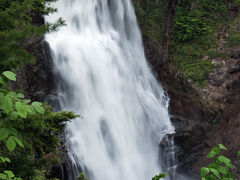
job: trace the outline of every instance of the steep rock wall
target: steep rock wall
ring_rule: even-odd
[[[170,98],[170,108],[171,118],[176,128],[176,133],[174,136],[176,146],[178,147],[177,154],[179,162],[178,171],[183,172],[198,178],[200,173],[200,168],[207,165],[209,162],[206,157],[211,148],[221,143],[228,147],[228,151],[224,154],[233,160],[234,163],[239,167],[240,163],[235,152],[240,149],[240,105],[239,101],[240,95],[240,73],[239,69],[240,57],[240,47],[227,47],[223,44],[228,44],[228,33],[232,29],[231,25],[222,24],[222,28],[218,33],[218,50],[229,55],[223,58],[217,58],[211,59],[213,64],[220,64],[208,77],[205,87],[200,87],[183,77],[176,66],[169,57],[168,47],[172,40],[170,35],[174,21],[175,5],[176,1],[172,0],[165,3],[165,6],[159,7],[159,1],[148,1],[154,4],[152,6],[158,9],[163,9],[161,22],[154,22],[162,25],[158,30],[155,26],[155,33],[161,33],[164,35],[158,39],[153,37],[152,34],[145,34],[151,29],[146,22],[142,20],[141,14],[137,14],[142,32],[143,36],[143,41],[145,48],[145,53],[149,62],[157,76],[163,85]],[[238,17],[238,8],[233,7],[229,3],[229,11],[233,20],[239,21]],[[144,6],[148,6],[145,1],[138,0],[134,0],[135,8],[140,10],[135,11],[137,12],[142,10]],[[150,16],[145,19],[151,18]]]

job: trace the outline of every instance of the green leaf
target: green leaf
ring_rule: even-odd
[[[15,81],[16,81],[16,74],[10,71],[7,71],[3,72],[3,75],[10,80]]]
[[[0,103],[1,108],[8,114],[9,114],[12,109],[13,105],[12,100],[11,98],[7,96],[3,96]]]
[[[209,168],[204,167],[202,168],[201,169],[201,177],[205,177],[210,171]]]
[[[11,160],[9,158],[5,158],[6,162],[11,163]]]
[[[208,153],[207,158],[212,158],[217,155],[215,151],[213,150],[211,150],[209,154]]]
[[[31,102],[31,100],[25,99],[24,98],[23,103],[27,104]]]
[[[33,106],[29,105],[27,105],[27,112],[31,114],[32,115],[36,114],[36,112]]]
[[[32,105],[36,111],[42,114],[44,114],[45,110],[42,106],[42,103],[38,102],[33,102]]]
[[[22,142],[18,137],[14,137],[14,139],[20,147],[24,148],[24,146]]]
[[[15,177],[15,176],[12,171],[4,171],[5,174],[7,174],[7,176],[11,178]]]
[[[16,97],[16,93],[17,92],[11,91],[7,93],[7,96],[12,98],[15,99]]]
[[[11,137],[9,137],[6,144],[9,151],[12,152],[16,147],[16,143],[12,135]]]
[[[42,106],[42,103],[36,101],[31,104],[34,106]]]
[[[239,152],[238,150],[237,155],[240,156],[240,151]]]
[[[221,151],[221,149],[217,147],[214,147],[212,150],[217,154],[219,154]]]
[[[219,148],[224,150],[228,150],[227,149],[224,145],[220,144],[219,143]]]
[[[223,166],[219,166],[218,169],[218,171],[224,175],[227,175],[228,171],[227,167]]]
[[[9,134],[8,131],[8,129],[6,128],[1,128],[0,131],[0,140],[3,140],[7,138]]]
[[[152,178],[152,180],[159,180],[166,177],[168,175],[166,173],[162,173],[158,175],[157,175]],[[83,177],[86,177],[84,175],[83,173]]]
[[[10,115],[10,119],[14,120],[17,119],[18,115],[18,113],[16,112],[11,112]]]
[[[9,84],[8,83],[4,78],[0,76],[0,84],[5,85]]]
[[[216,177],[220,178],[219,172],[215,169],[214,168],[210,168],[210,170]]]
[[[22,99],[23,97],[24,99],[24,95],[20,93],[19,94],[18,92],[17,97]]]
[[[224,156],[220,155],[220,157],[219,155],[217,159],[221,162],[226,163],[224,164],[228,164],[232,161]]]
[[[17,130],[14,128],[8,128],[9,135],[10,134],[14,135],[12,136],[17,136],[18,134]]]
[[[7,175],[3,173],[0,173],[0,179],[4,179],[3,180],[7,179]]]
[[[15,106],[16,106],[17,112],[20,117],[25,118],[27,117],[27,108],[25,104],[23,103],[17,102]]]
[[[216,169],[217,168],[217,164],[214,162],[213,162],[209,164],[208,167],[209,168],[215,168]]]

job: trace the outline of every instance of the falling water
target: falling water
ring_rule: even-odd
[[[130,0],[59,0],[53,5],[58,9],[58,13],[46,17],[47,21],[52,22],[61,16],[66,22],[67,26],[63,27],[57,32],[49,34],[45,37],[49,43],[53,53],[56,70],[61,78],[59,90],[59,97],[63,109],[72,110],[84,117],[76,120],[68,124],[67,131],[67,139],[71,145],[70,148],[74,155],[72,158],[76,164],[80,164],[87,173],[90,180],[149,180],[155,175],[162,171],[161,157],[159,157],[159,143],[166,134],[173,133],[174,129],[171,124],[168,113],[168,98],[166,97],[162,88],[152,74],[145,57],[142,42],[133,7]]]

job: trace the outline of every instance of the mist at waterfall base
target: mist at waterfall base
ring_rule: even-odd
[[[46,39],[49,43],[52,50],[55,69],[61,80],[59,84],[58,96],[63,110],[71,110],[83,116],[69,123],[67,127],[66,138],[69,145],[69,153],[74,163],[78,164],[91,180],[149,180],[155,175],[163,172],[166,167],[163,167],[162,158],[159,152],[159,143],[165,135],[174,133],[174,128],[170,121],[168,111],[168,99],[161,87],[152,74],[145,57],[142,42],[133,7],[130,0],[59,0],[53,4],[59,11],[55,14],[45,17],[47,22],[53,22],[61,16],[66,22],[67,26],[61,27],[59,31],[52,33],[46,35]]]

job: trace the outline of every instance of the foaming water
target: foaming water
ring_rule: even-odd
[[[80,164],[87,173],[91,180],[149,180],[155,175],[162,171],[161,157],[159,157],[159,143],[165,135],[173,133],[174,129],[171,124],[167,110],[168,106],[168,99],[165,95],[161,87],[152,74],[145,57],[141,37],[132,5],[130,0],[60,0],[53,5],[58,9],[58,13],[46,17],[46,20],[52,22],[61,16],[66,22],[67,26],[62,28],[57,32],[46,35],[46,38],[53,52],[55,67],[61,78],[59,90],[59,98],[62,105],[62,109],[72,110],[84,117],[83,119],[80,118],[68,124],[67,131],[67,138],[69,142],[71,151],[75,155],[71,157],[75,163]]]

